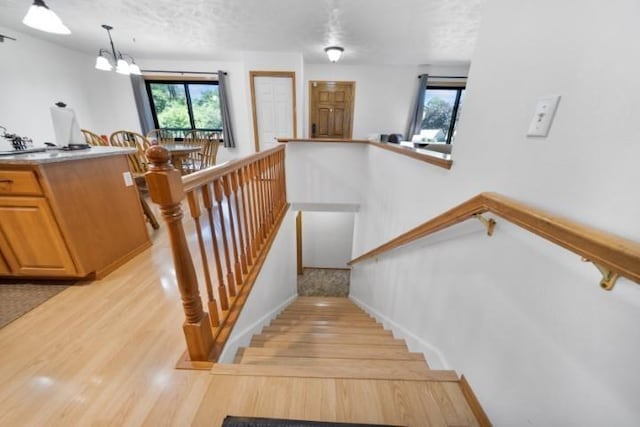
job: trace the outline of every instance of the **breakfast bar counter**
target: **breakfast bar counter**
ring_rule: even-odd
[[[45,278],[101,278],[151,245],[136,187],[130,175],[127,157],[134,149],[114,147],[93,147],[89,149],[72,151],[52,150],[35,153],[0,156],[0,277]]]

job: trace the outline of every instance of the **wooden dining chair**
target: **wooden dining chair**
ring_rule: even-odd
[[[155,129],[150,131],[146,134],[146,138],[150,141],[154,141],[160,145],[175,144],[175,137],[173,131],[165,129]]]
[[[138,190],[140,200],[145,216],[151,225],[153,229],[159,229],[159,224],[146,200],[148,193],[147,185],[144,176],[146,169],[147,162],[145,153],[146,149],[150,147],[150,143],[144,136],[134,132],[124,130],[115,132],[110,137],[110,141],[112,146],[136,148],[136,152],[128,155],[128,160],[131,171]]]
[[[218,132],[196,130],[192,130],[185,135],[184,142],[188,145],[197,145],[201,147],[201,151],[192,153],[189,158],[189,162],[191,166],[190,172],[192,172],[210,167],[215,165],[217,153],[220,142],[220,137]]]
[[[122,130],[113,133],[110,137],[110,142],[112,146],[136,148],[136,153],[133,153],[128,156],[131,169],[132,172],[142,174],[146,173],[146,167],[147,163],[145,152],[151,145],[148,139],[142,135],[131,131]]]
[[[81,129],[82,134],[83,133],[85,140],[86,144],[93,146],[109,146],[108,142],[104,140],[101,136],[90,131],[85,129]]]

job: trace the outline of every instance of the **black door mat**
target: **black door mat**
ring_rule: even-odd
[[[376,424],[364,424],[344,423],[324,422],[297,420],[278,419],[268,418],[241,417],[227,416],[223,422],[222,427],[400,427],[398,426]]]

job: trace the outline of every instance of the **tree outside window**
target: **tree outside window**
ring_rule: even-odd
[[[425,142],[440,142],[451,143],[455,134],[455,131],[460,114],[461,107],[464,96],[465,87],[435,87],[429,86],[426,91],[420,137]]]
[[[168,129],[178,131],[187,131],[192,129],[218,131],[222,130],[222,122],[219,95],[219,90],[217,82],[162,81],[147,80],[146,83],[156,128]]]

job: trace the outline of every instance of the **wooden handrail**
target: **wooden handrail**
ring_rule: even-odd
[[[301,138],[277,138],[278,143],[298,143],[302,142],[319,143],[363,144],[371,145],[381,149],[389,151],[441,167],[448,170],[452,168],[453,162],[450,155],[446,155],[438,152],[409,147],[391,143],[386,143],[368,140],[356,139],[313,138],[307,139]]]
[[[285,147],[279,147],[183,177],[171,164],[168,149],[158,145],[147,149],[146,155],[150,162],[150,169],[145,175],[152,201],[159,205],[169,233],[177,282],[181,295],[186,319],[183,325],[188,354],[178,363],[178,367],[200,369],[208,367],[218,359],[260,270],[288,207],[285,188]],[[207,299],[206,307],[202,302],[196,271],[183,225],[182,201],[186,198],[195,229]],[[202,219],[208,227],[201,226]]]
[[[640,244],[618,236],[595,229],[532,207],[496,193],[482,193],[463,203],[404,233],[352,260],[347,264],[352,265],[365,260],[376,257],[384,253],[474,217],[478,217],[484,213],[490,212],[579,255],[585,260],[593,263],[604,274],[600,284],[603,289],[611,290],[619,276],[624,276],[640,284]],[[492,224],[487,222],[488,233],[492,231]]]

